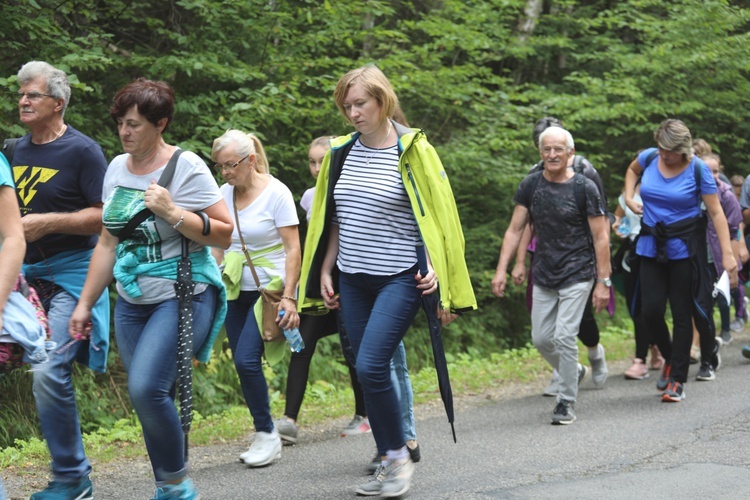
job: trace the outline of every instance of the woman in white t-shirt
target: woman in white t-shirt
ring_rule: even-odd
[[[260,295],[251,270],[247,265],[242,240],[252,261],[262,287],[266,287],[277,276],[283,284],[283,296],[278,309],[286,312],[278,322],[283,329],[293,329],[299,325],[295,296],[301,261],[297,212],[291,192],[286,186],[268,173],[268,163],[263,146],[255,135],[237,130],[230,130],[214,141],[212,155],[217,170],[224,176],[226,183],[220,189],[235,223],[231,246],[225,252],[215,249],[214,256],[220,263],[224,262],[225,276],[230,268],[242,268],[239,290],[228,287],[228,308],[225,327],[246,403],[254,421],[256,433],[252,446],[239,459],[251,468],[268,465],[280,457],[281,441],[271,417],[267,383],[263,373],[262,358],[265,346],[252,310]],[[243,264],[239,266],[230,265],[232,259]]]

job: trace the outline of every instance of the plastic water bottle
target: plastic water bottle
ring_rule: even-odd
[[[617,232],[620,236],[625,237],[629,236],[631,229],[631,225],[630,220],[626,217],[622,217],[620,224],[617,229]]]
[[[291,352],[298,352],[302,351],[305,347],[305,345],[298,328],[295,328],[291,330],[284,329],[283,332],[287,342],[289,344]],[[282,319],[286,311],[282,309],[278,314]]]

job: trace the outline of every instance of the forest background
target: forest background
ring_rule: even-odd
[[[45,60],[67,72],[74,90],[64,120],[99,142],[110,159],[122,151],[108,108],[116,89],[140,76],[168,81],[177,93],[176,115],[165,139],[209,159],[212,141],[230,127],[255,132],[265,145],[273,174],[289,186],[297,199],[313,183],[307,167],[307,146],[316,136],[347,133],[352,130],[336,109],[331,96],[337,79],[348,70],[373,61],[392,81],[411,126],[422,127],[439,153],[452,184],[464,227],[467,260],[480,309],[447,326],[445,340],[450,360],[460,356],[476,359],[529,344],[529,325],[522,287],[513,288],[508,298],[500,302],[491,294],[490,282],[518,183],[538,157],[530,137],[534,121],[548,114],[561,118],[576,140],[576,151],[590,159],[601,172],[613,209],[626,167],[638,149],[653,146],[653,131],[664,118],[678,117],[721,154],[728,175],[748,173],[744,159],[750,130],[750,44],[748,38],[749,2],[722,0],[361,0],[354,2],[331,0],[4,0],[0,24],[4,40],[0,57],[0,89],[8,98],[0,100],[0,138],[26,134],[18,120],[16,72],[28,60]],[[125,391],[125,374],[114,346],[107,375],[95,375],[81,369],[75,377],[84,430],[93,431],[133,417]],[[29,373],[18,370],[0,381],[0,448],[38,434]],[[196,369],[197,411],[210,416],[243,403],[225,342],[218,342],[213,361]],[[329,337],[314,360],[311,380],[345,387],[347,376],[335,338]],[[424,320],[419,318],[406,340],[410,367],[415,371],[432,363]],[[285,384],[285,370],[277,367],[266,372],[276,397]]]

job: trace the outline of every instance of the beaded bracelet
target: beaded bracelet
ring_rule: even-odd
[[[288,296],[282,296],[281,299],[286,299],[291,301],[295,303],[296,305],[297,300],[295,298]]]
[[[180,218],[176,223],[172,225],[173,229],[177,229],[183,224],[184,220],[184,210],[182,210]]]

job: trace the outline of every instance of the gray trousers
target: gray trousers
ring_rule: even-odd
[[[578,389],[578,353],[577,336],[584,309],[594,282],[590,280],[572,285],[557,291],[533,285],[533,304],[531,314],[533,344],[548,363],[559,372],[560,390],[557,400],[576,401]]]

